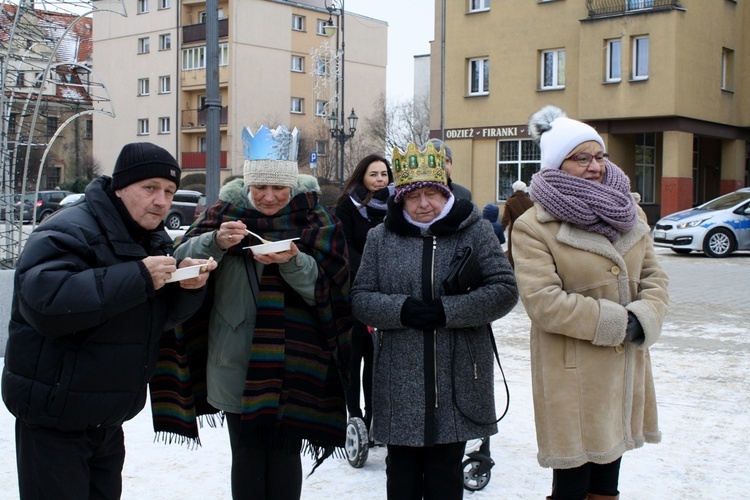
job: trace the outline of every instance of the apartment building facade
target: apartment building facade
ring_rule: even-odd
[[[452,2],[436,0],[435,38],[431,50],[431,137],[443,137],[454,152],[454,180],[471,188],[477,204],[492,202],[502,204],[512,193],[511,184],[520,178],[529,184],[541,161],[539,149],[527,135],[528,116],[548,103],[562,107],[570,117],[592,124],[604,138],[611,159],[629,175],[633,190],[641,194],[641,204],[652,223],[660,216],[690,207],[749,184],[750,130],[750,9],[745,2],[730,0],[542,0],[527,2],[491,2],[487,0]]]
[[[221,164],[221,180],[233,175],[241,175],[244,155],[241,137],[243,127],[249,127],[254,133],[262,125],[296,127],[300,130],[300,167],[309,166],[309,152],[317,152],[318,171],[333,171],[336,149],[328,131],[328,117],[338,106],[342,88],[338,74],[341,40],[327,36],[324,27],[330,21],[338,27],[342,13],[340,9],[328,10],[331,0],[220,0],[218,4]],[[108,86],[116,112],[116,118],[96,117],[94,124],[96,138],[95,153],[106,171],[111,171],[120,148],[126,142],[147,141],[156,143],[173,153],[183,167],[183,174],[206,171],[206,0],[124,0],[127,16],[119,16],[103,12],[95,14],[94,65]],[[360,118],[372,116],[377,96],[385,92],[386,74],[387,23],[345,12],[345,107],[355,109]]]

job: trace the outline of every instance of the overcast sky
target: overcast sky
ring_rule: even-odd
[[[387,92],[389,99],[396,98],[411,98],[413,94],[413,56],[418,55],[429,54],[430,44],[434,37],[434,0],[345,0],[344,10],[388,22],[388,47]]]

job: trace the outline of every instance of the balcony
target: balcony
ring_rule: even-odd
[[[181,128],[184,129],[205,128],[206,124],[207,111],[206,107],[201,109],[190,109],[182,111]],[[220,113],[220,125],[227,125],[228,121],[228,106],[222,106]]]
[[[638,14],[659,11],[682,9],[679,0],[587,0],[586,4],[587,6],[589,18],[620,16],[628,14]]]
[[[191,25],[183,26],[183,34],[182,43],[190,43],[194,42],[205,41],[206,37],[206,23],[200,23]],[[222,19],[218,21],[218,34],[219,38],[226,37],[228,36],[228,19]]]
[[[206,152],[185,152],[181,154],[181,166],[183,173],[187,170],[206,170]],[[227,161],[227,151],[220,151],[220,168],[224,169],[228,168]]]

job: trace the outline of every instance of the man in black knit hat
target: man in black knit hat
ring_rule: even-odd
[[[37,227],[29,237],[17,263],[14,281],[15,286],[2,380],[2,399],[16,419],[16,450],[20,499],[43,499],[120,498],[122,486],[121,475],[125,453],[122,423],[134,417],[145,405],[147,384],[154,371],[161,334],[194,314],[203,300],[208,273],[217,266],[213,261],[186,258],[178,264],[172,256],[172,242],[162,223],[180,181],[180,168],[171,153],[151,143],[131,143],[121,149],[112,176],[101,175],[87,186],[84,200],[56,214]],[[200,275],[174,283],[171,277],[178,267],[201,266]]]

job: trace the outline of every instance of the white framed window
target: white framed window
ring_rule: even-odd
[[[469,12],[486,11],[490,9],[490,0],[469,0]]]
[[[649,37],[646,36],[633,37],[633,62],[632,70],[633,80],[643,80],[648,78],[649,66]]]
[[[148,135],[149,133],[149,120],[147,119],[138,119],[137,124],[137,135]]]
[[[469,59],[468,77],[469,75],[468,88],[468,95],[485,95],[489,93],[489,58]]]
[[[610,82],[617,82],[621,81],[621,56],[622,52],[621,47],[622,44],[620,39],[614,39],[612,40],[608,40],[606,44],[606,70],[605,81]]]
[[[656,133],[636,133],[635,168],[636,191],[641,195],[641,203],[647,204],[651,204],[655,202],[656,151]]]
[[[497,201],[507,200],[514,192],[512,184],[520,179],[529,186],[533,175],[541,169],[541,150],[532,139],[522,139],[520,140],[506,140],[498,141],[497,194]]]
[[[137,12],[138,14],[147,13],[149,12],[149,4],[148,0],[137,0]]]
[[[203,153],[205,153],[207,149],[207,140],[206,136],[202,136],[198,138],[198,152]]]
[[[327,20],[325,20],[317,19],[316,28],[316,34],[326,36],[325,29],[325,28],[327,24]]]
[[[316,59],[316,76],[329,76],[330,72],[330,61],[326,58],[323,57]]]
[[[315,115],[318,116],[323,117],[327,117],[327,101],[323,100],[316,100],[315,105]]]
[[[328,148],[328,143],[327,141],[323,141],[317,140],[315,143],[316,153],[317,151],[318,156],[327,156]]]
[[[205,46],[193,47],[182,50],[182,70],[184,71],[205,68],[206,64],[205,53]]]
[[[171,7],[170,2],[172,0],[159,0],[159,2],[158,9],[162,10],[164,9],[168,9]]]
[[[199,12],[199,23],[204,24],[206,23],[206,19],[207,15],[206,11],[203,11]],[[224,15],[223,8],[219,8],[217,11],[217,19],[220,20],[224,19]]]
[[[291,100],[291,110],[290,108],[291,113],[300,114],[304,113],[304,99],[302,98],[296,97],[292,97]]]
[[[158,119],[159,123],[159,134],[170,134],[171,132],[171,126],[170,117],[161,117]]]
[[[149,37],[141,37],[143,38],[138,38],[138,53],[140,54],[149,53],[150,49],[150,41]]]
[[[159,50],[165,51],[166,50],[171,50],[171,34],[167,33],[168,34],[163,34],[159,35]]]
[[[220,43],[219,46],[219,66],[228,66],[229,62],[229,58],[228,43]]]
[[[721,90],[734,91],[734,50],[724,47],[722,49],[721,72]]]
[[[304,31],[304,19],[306,19],[302,16],[292,14],[292,30],[297,31]]]
[[[291,71],[296,72],[304,72],[304,57],[295,55],[291,55]]]
[[[556,49],[551,50],[542,51],[541,58],[541,72],[540,77],[541,83],[540,87],[543,89],[560,89],[565,87],[565,49]]]
[[[140,78],[142,79],[138,79],[138,96],[144,96],[149,95],[149,82],[150,84],[149,78]]]
[[[171,76],[168,75],[164,76],[159,76],[159,94],[166,94],[171,93]]]

